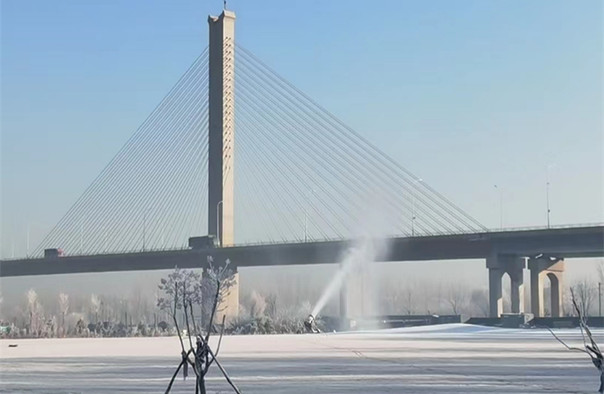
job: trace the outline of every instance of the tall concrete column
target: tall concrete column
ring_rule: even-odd
[[[524,313],[524,291],[523,274],[526,262],[524,258],[516,255],[500,254],[494,252],[487,259],[487,267],[489,270],[489,295],[490,317],[499,317],[503,311],[503,302],[502,277],[506,272],[510,276],[511,282],[511,309],[513,313]]]
[[[500,269],[494,268],[489,268],[489,317],[499,317],[503,311],[502,284],[502,279],[504,271]]]
[[[235,101],[234,93],[235,75],[235,47],[234,43],[235,25],[235,13],[225,9],[219,17],[210,16],[208,20],[209,26],[209,140],[208,169],[209,173],[208,186],[208,233],[218,236],[221,246],[233,245],[234,241],[234,226],[233,222],[234,204],[234,131]]]
[[[543,273],[538,269],[534,268],[534,264],[532,259],[530,259],[529,262],[530,277],[531,287],[530,291],[531,295],[531,313],[536,317],[544,317],[544,308],[543,285]]]
[[[511,285],[511,313],[524,313],[525,309],[524,304],[524,287],[523,280],[524,280],[522,271],[510,273]]]
[[[550,294],[551,299],[550,303],[551,307],[551,315],[554,317],[561,317],[563,314],[563,296],[562,292],[563,286],[562,280],[563,274],[562,272],[549,272],[547,275],[550,280],[551,296]]]
[[[221,246],[234,245],[234,138],[235,98],[234,94],[235,80],[235,15],[233,11],[224,10],[219,17],[208,16],[209,32],[209,93],[208,104],[209,108],[208,169],[208,233],[217,236]],[[231,317],[238,315],[239,307],[239,276],[236,272],[236,282],[223,302],[221,314]]]
[[[542,257],[529,259],[529,267],[531,278],[531,312],[537,317],[544,317],[544,280],[546,276],[549,278],[551,294],[550,293],[551,317],[561,317],[563,314],[563,276],[565,268],[565,264],[563,259],[559,259],[543,256]]]

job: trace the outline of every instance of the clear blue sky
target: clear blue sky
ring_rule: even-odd
[[[603,221],[603,191],[602,60],[602,1],[460,1],[232,1],[227,2],[237,13],[237,40],[340,118],[490,228],[499,225],[498,194],[492,185],[499,184],[503,191],[505,226],[545,225],[545,184],[547,168],[550,164],[552,223],[557,224]],[[2,0],[2,97],[1,116],[2,138],[2,255],[8,256],[13,243],[17,254],[24,254],[28,222],[31,229],[32,248],[71,205],[207,43],[207,15],[219,13],[223,1],[78,0],[60,1]]]

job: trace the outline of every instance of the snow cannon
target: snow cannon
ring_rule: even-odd
[[[304,326],[306,330],[307,333],[320,333],[320,331],[316,325],[315,317],[311,314],[304,320]]]

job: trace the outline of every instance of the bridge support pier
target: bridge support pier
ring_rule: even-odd
[[[487,259],[487,267],[489,271],[489,317],[499,317],[503,312],[503,302],[502,279],[504,274],[508,272],[511,282],[511,309],[513,313],[524,313],[524,294],[523,271],[525,267],[525,259],[514,255],[506,255],[494,254]]]
[[[550,279],[551,300],[550,305],[552,317],[561,317],[563,314],[563,279],[565,267],[564,259],[557,259],[544,256],[540,258],[529,258],[529,266],[531,282],[531,311],[535,317],[542,317],[545,315],[544,300],[544,280],[546,276]]]
[[[222,317],[225,316],[227,321],[234,318],[238,317],[239,309],[239,274],[236,268],[235,269],[234,278],[235,282],[228,290],[226,294],[223,295],[222,301],[218,304],[216,313],[215,314],[214,323],[219,323],[222,321]],[[203,301],[202,310],[202,319],[205,325],[209,318],[210,313],[211,315],[211,310],[214,294],[207,294],[204,292],[203,297],[207,299],[209,302]],[[201,276],[205,279],[209,275],[206,268],[204,268]]]
[[[503,310],[502,285],[502,279],[504,272],[503,270],[496,268],[489,268],[489,317],[499,317]]]

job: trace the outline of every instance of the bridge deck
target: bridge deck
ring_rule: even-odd
[[[238,267],[281,265],[321,264],[338,262],[343,254],[355,241],[334,241],[242,246],[197,250],[180,250],[81,256],[69,256],[50,259],[43,258],[0,261],[0,277],[37,275],[166,269],[204,267],[209,254],[219,261],[229,258]],[[409,261],[475,259],[485,258],[494,253],[530,256],[542,253],[560,257],[604,257],[604,225],[583,227],[512,231],[405,238],[392,238],[387,240],[386,252],[376,258],[377,261]]]

